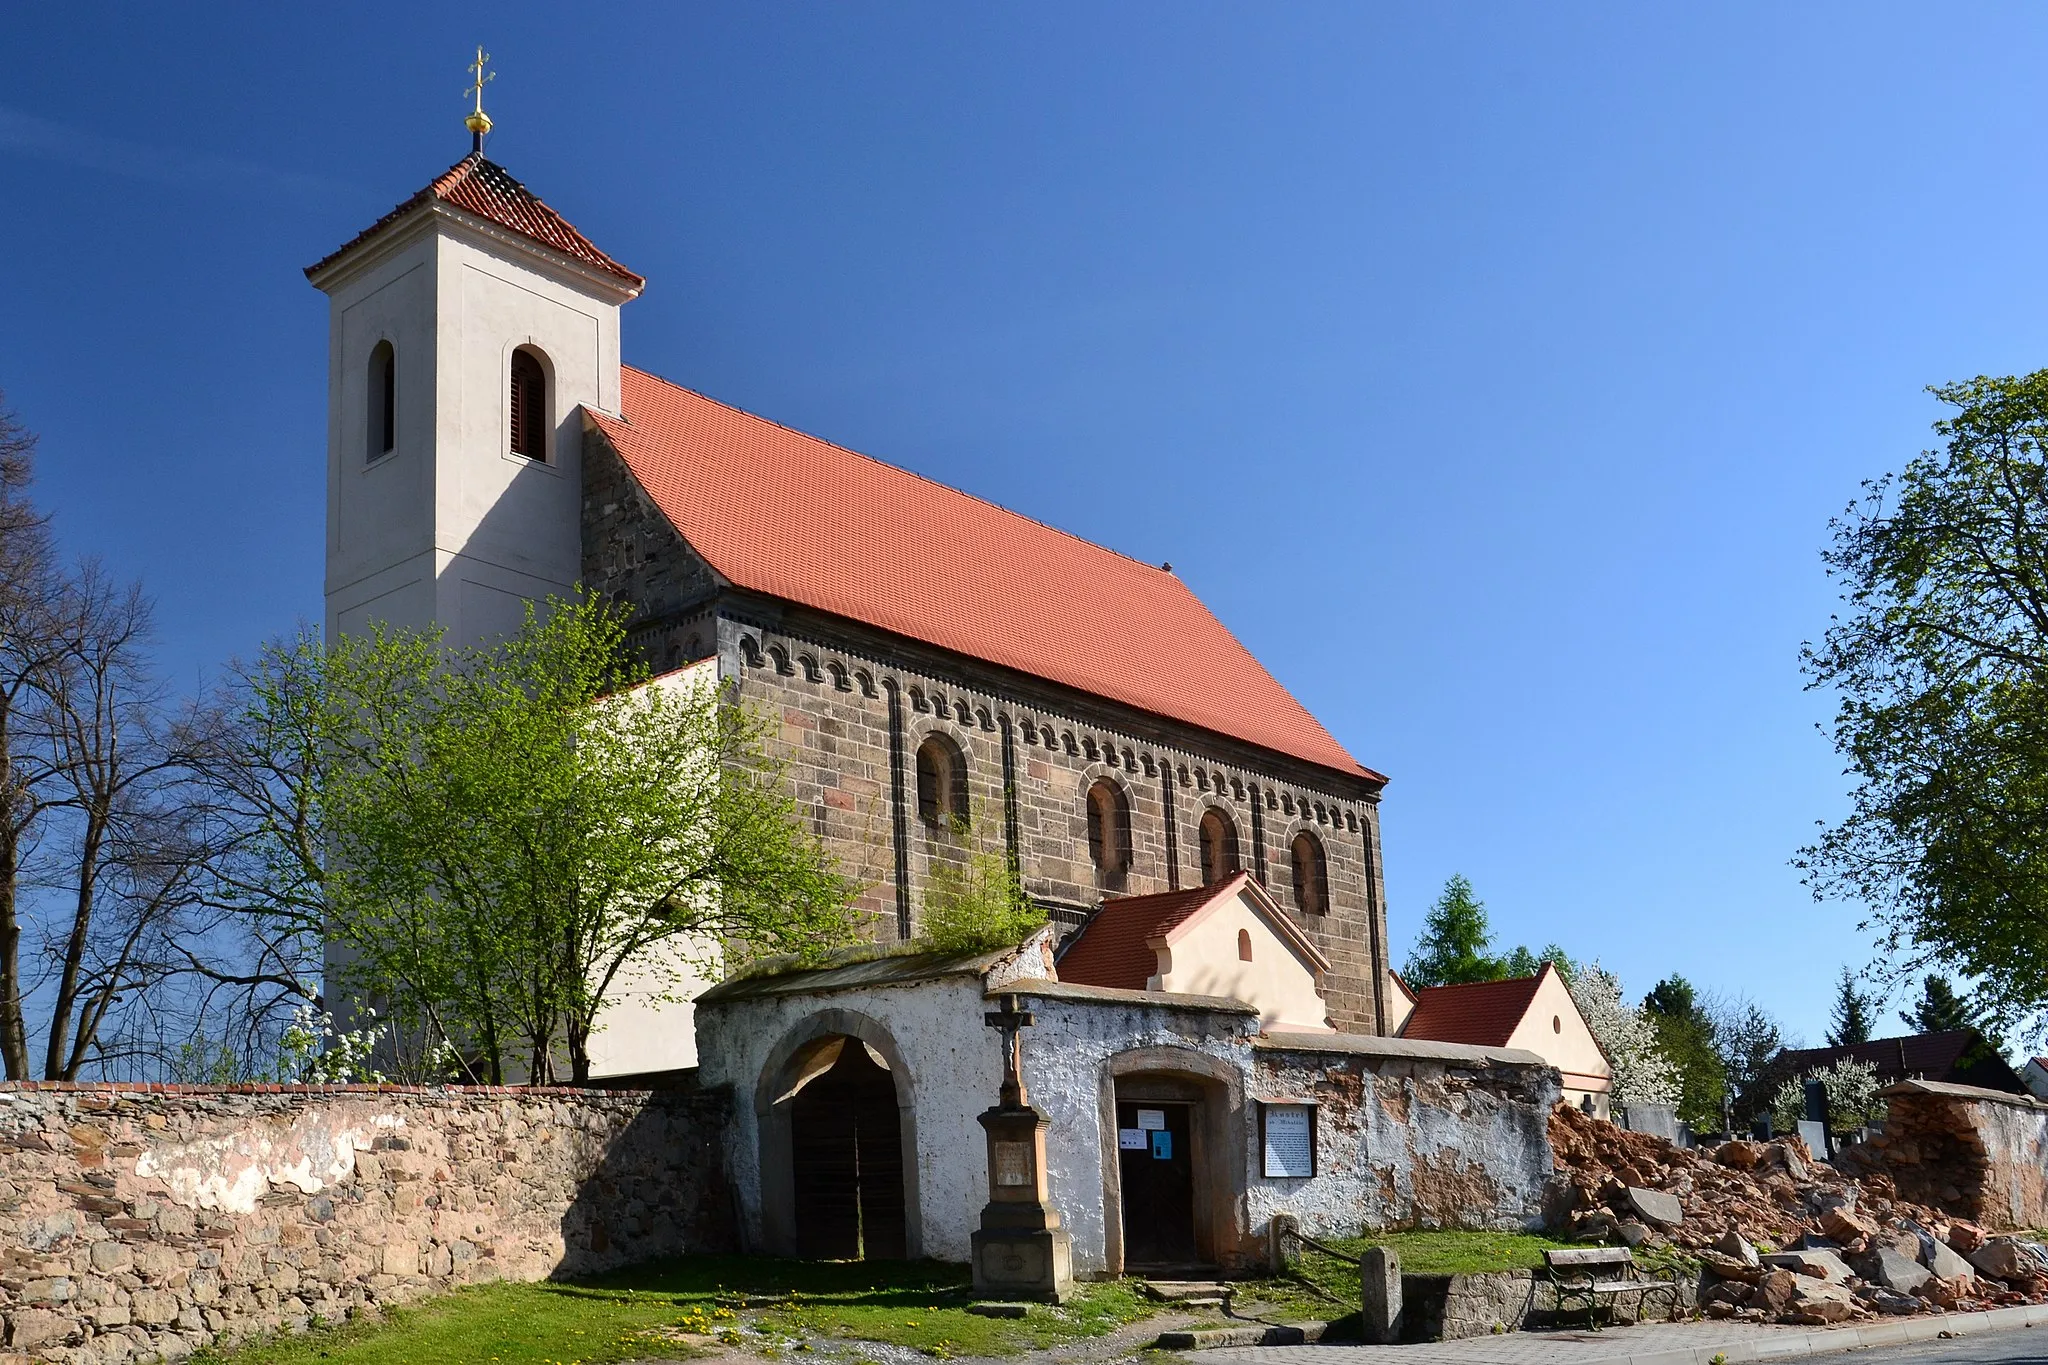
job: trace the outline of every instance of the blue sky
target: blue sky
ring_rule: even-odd
[[[43,491],[67,542],[147,581],[179,686],[320,609],[325,305],[299,272],[463,154],[463,66],[479,39],[496,55],[491,154],[651,284],[625,316],[626,357],[641,366],[1178,571],[1363,761],[1393,776],[1383,808],[1392,935],[1401,954],[1449,873],[1474,880],[1502,937],[1602,957],[1638,993],[1668,972],[1757,998],[1817,1042],[1836,970],[1870,962],[1856,907],[1814,905],[1787,860],[1845,793],[1796,659],[1833,604],[1816,553],[1856,486],[1928,444],[1928,383],[2048,363],[2041,84],[2048,10],[2015,6],[943,5],[378,6],[13,6],[0,19],[0,388],[44,438]]]

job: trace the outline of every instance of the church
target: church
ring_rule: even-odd
[[[583,586],[631,605],[635,645],[657,673],[704,667],[779,727],[776,742],[812,828],[864,890],[863,912],[878,942],[911,940],[930,870],[976,849],[1004,852],[1057,925],[1077,928],[1107,900],[1205,887],[1245,872],[1323,959],[1328,1028],[1367,1035],[1389,1032],[1378,804],[1385,778],[1351,756],[1174,574],[624,363],[619,315],[646,283],[477,149],[305,273],[331,301],[325,626],[330,639],[380,621],[478,642],[515,629],[526,603]],[[667,1048],[619,1037],[613,1025],[612,1068],[641,1073],[691,1064],[686,1029],[668,1031]]]
[[[688,1003],[629,995],[606,1012],[592,1045],[593,1075],[609,1085],[695,1087],[729,1106],[718,1143],[744,1249],[781,1254],[971,1258],[978,1274],[1060,1298],[1072,1277],[1190,1264],[1241,1270],[1262,1263],[1284,1226],[1340,1236],[1370,1225],[1525,1227],[1540,1221],[1557,1072],[1527,1050],[1394,1038],[1406,1010],[1388,965],[1378,808],[1386,778],[1355,759],[1172,573],[624,363],[620,312],[647,284],[482,152],[489,120],[477,109],[472,152],[305,273],[330,301],[326,632],[333,639],[385,622],[479,644],[517,629],[527,605],[582,588],[630,607],[630,641],[661,685],[716,685],[762,717],[802,818],[856,884],[873,951],[823,966],[760,963],[694,990]],[[1050,922],[1024,943],[988,955],[946,956],[915,944],[935,873],[991,856],[1007,860]],[[1036,1035],[1010,1053],[982,1025],[1002,1018]],[[1026,1138],[981,1141],[992,1113]]]

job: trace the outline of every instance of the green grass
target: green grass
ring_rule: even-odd
[[[996,1320],[970,1314],[967,1270],[937,1263],[810,1263],[752,1258],[705,1257],[655,1263],[586,1282],[474,1286],[393,1311],[381,1320],[257,1341],[230,1352],[194,1356],[197,1365],[592,1365],[648,1358],[682,1358],[716,1342],[772,1357],[812,1355],[817,1338],[883,1342],[917,1349],[935,1358],[1000,1355],[1106,1333],[1155,1311],[1126,1283],[1088,1284],[1067,1306],[1034,1308],[1023,1320]]]

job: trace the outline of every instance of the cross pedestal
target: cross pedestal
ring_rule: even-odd
[[[1073,1294],[1070,1236],[1047,1201],[1044,1134],[1049,1119],[1028,1102],[1021,1076],[1021,1029],[1036,1023],[1031,1013],[1017,1009],[1017,996],[1004,996],[1002,1010],[986,1014],[986,1022],[1005,1036],[1005,1073],[999,1103],[977,1117],[986,1132],[990,1198],[982,1213],[980,1229],[972,1235],[974,1292],[981,1297],[1063,1302]]]

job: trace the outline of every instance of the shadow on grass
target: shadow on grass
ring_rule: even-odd
[[[600,1275],[545,1282],[535,1288],[564,1296],[613,1297],[621,1293],[667,1296],[682,1302],[715,1302],[721,1299],[796,1297],[800,1302],[916,1306],[944,1297],[966,1297],[972,1289],[969,1268],[930,1261],[904,1262],[822,1262],[734,1256],[696,1257],[655,1261]]]

